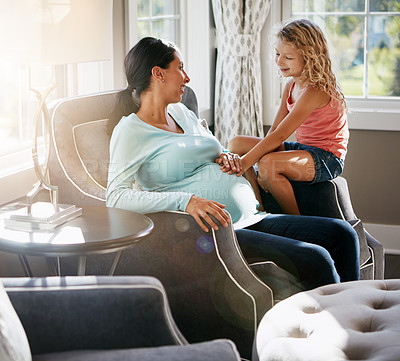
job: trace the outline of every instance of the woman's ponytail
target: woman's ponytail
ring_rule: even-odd
[[[135,92],[131,86],[130,86],[120,91],[116,94],[115,103],[112,111],[109,117],[107,124],[107,131],[110,136],[114,128],[118,123],[123,116],[127,116],[138,111],[139,107],[139,102],[134,96]]]

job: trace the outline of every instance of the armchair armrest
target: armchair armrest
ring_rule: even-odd
[[[289,181],[292,185],[301,214],[343,219],[348,220],[357,218],[352,207],[351,201],[346,179],[342,177],[337,177],[335,179],[311,185],[303,182]],[[262,191],[263,203],[265,210],[272,213],[282,213],[281,208],[270,193],[266,193]]]
[[[384,249],[383,245],[366,231],[365,231],[367,243],[370,250],[372,254],[374,260],[373,279],[381,280],[384,279],[384,271],[385,267],[384,262],[385,257],[384,256]]]
[[[37,354],[75,350],[93,349],[119,349],[173,345],[183,345],[187,343],[172,319],[166,295],[162,284],[155,278],[143,276],[126,277],[86,276],[84,277],[12,278],[3,279],[4,285],[12,303],[23,325],[29,341],[32,353]]]

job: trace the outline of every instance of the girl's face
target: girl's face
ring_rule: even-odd
[[[191,80],[184,69],[182,55],[177,51],[175,54],[175,59],[170,63],[168,68],[164,70],[165,78],[165,86],[168,86],[168,93],[174,97],[175,102],[179,102],[184,92],[185,85]]]
[[[278,41],[276,48],[275,61],[280,70],[282,76],[287,77],[291,77],[296,78],[300,77],[304,67],[305,63],[303,58],[299,51],[290,43],[281,41]]]

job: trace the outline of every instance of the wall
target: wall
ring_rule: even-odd
[[[353,206],[355,212],[365,225],[368,231],[384,245],[386,253],[400,254],[400,163],[399,159],[400,151],[400,132],[392,131],[350,130],[350,136],[349,149],[343,176],[347,179]]]
[[[354,207],[356,213],[364,222],[381,224],[396,225],[400,225],[400,163],[399,159],[400,153],[400,132],[371,131],[365,130],[351,130],[348,155],[346,161],[344,175],[348,182]]]

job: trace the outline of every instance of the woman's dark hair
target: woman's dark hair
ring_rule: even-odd
[[[128,85],[127,88],[118,93],[116,99],[116,103],[108,121],[108,130],[110,134],[115,126],[122,117],[137,111],[140,106],[140,94],[149,87],[153,67],[158,66],[166,70],[170,63],[175,59],[176,47],[173,43],[150,37],[145,37],[140,40],[127,54],[124,61],[125,73]]]

